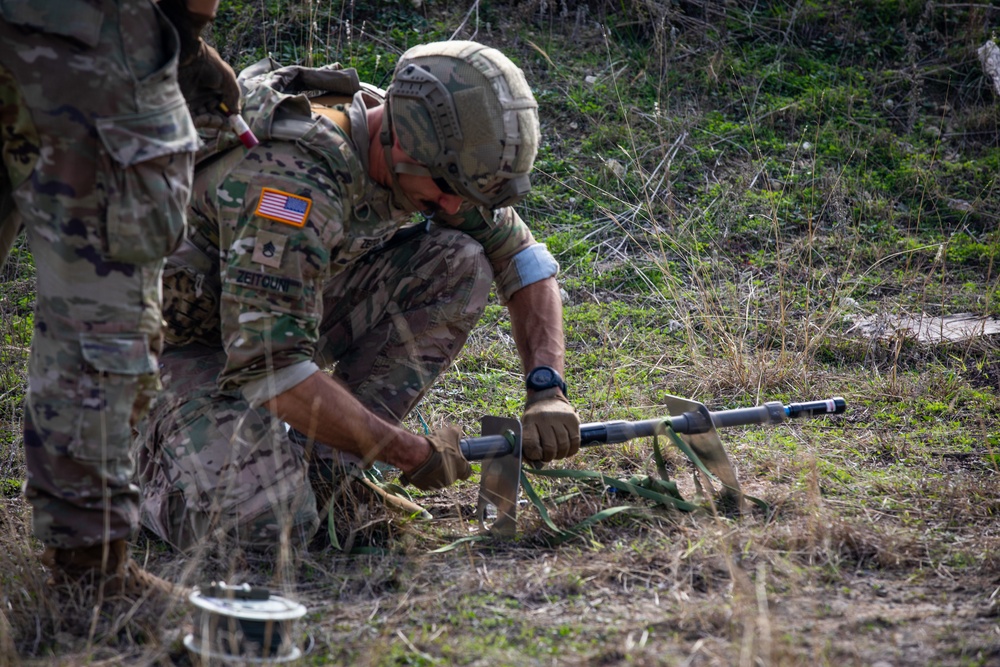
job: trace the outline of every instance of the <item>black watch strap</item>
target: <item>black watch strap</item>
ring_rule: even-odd
[[[567,386],[560,374],[554,369],[548,366],[538,366],[531,370],[526,377],[526,387],[531,390],[536,391],[557,387],[561,390],[564,396],[568,397]]]

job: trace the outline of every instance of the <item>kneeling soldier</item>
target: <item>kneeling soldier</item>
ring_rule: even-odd
[[[579,418],[565,396],[562,316],[556,263],[511,206],[526,194],[539,140],[537,106],[522,71],[496,49],[460,40],[418,46],[402,55],[387,93],[360,83],[353,69],[289,67],[276,69],[267,61],[242,72],[244,115],[262,143],[248,152],[224,134],[203,153],[196,170],[188,239],[169,261],[164,280],[168,348],[161,357],[164,391],[141,428],[137,446],[145,526],[183,550],[208,537],[234,536],[246,548],[270,548],[288,536],[295,545],[308,540],[320,522],[313,482],[345,458],[366,465],[378,460],[398,467],[418,489],[439,489],[469,476],[470,468],[459,450],[460,430],[453,426],[418,436],[399,425],[456,356],[485,308],[491,285],[508,309],[523,370],[548,381],[528,385],[523,452],[528,460],[547,461],[572,455],[579,447]],[[411,225],[415,212],[432,216],[427,224]]]

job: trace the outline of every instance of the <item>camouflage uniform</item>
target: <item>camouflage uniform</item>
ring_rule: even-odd
[[[240,75],[246,91],[244,113],[261,144],[250,151],[221,145],[197,167],[189,219],[191,237],[167,263],[164,300],[169,346],[162,358],[163,392],[140,431],[137,441],[144,525],[180,548],[188,548],[206,535],[234,535],[246,546],[267,548],[285,539],[301,544],[318,525],[316,502],[308,481],[311,459],[332,454],[323,446],[315,450],[288,437],[284,426],[262,404],[321,369],[330,370],[368,409],[393,422],[401,421],[456,356],[485,306],[496,268],[536,241],[511,207],[492,212],[476,208],[457,216],[439,216],[432,225],[403,228],[412,219],[389,205],[389,191],[369,179],[366,106],[379,103],[372,90],[360,90],[354,70],[286,68],[270,71],[263,65]],[[315,112],[303,91],[333,91],[350,101],[326,113]]]
[[[129,537],[138,526],[138,497],[129,456],[130,426],[143,412],[157,384],[156,359],[160,344],[160,280],[162,261],[181,240],[197,137],[175,78],[177,34],[148,0],[77,2],[66,0],[4,0],[0,5],[0,142],[3,158],[0,180],[0,239],[23,222],[37,269],[37,299],[24,424],[27,471],[26,494],[33,507],[34,534],[51,547],[70,549]]]

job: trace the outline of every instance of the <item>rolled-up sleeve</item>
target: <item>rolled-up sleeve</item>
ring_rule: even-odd
[[[435,219],[448,226],[467,233],[482,245],[496,275],[504,269],[513,256],[525,248],[536,243],[531,231],[522,219],[512,207],[504,207],[492,212],[486,209],[475,208],[456,216],[437,215]]]
[[[243,385],[242,394],[252,408],[259,407],[273,398],[293,388],[321,369],[313,361],[307,361],[294,364],[276,371],[266,376],[252,380]]]

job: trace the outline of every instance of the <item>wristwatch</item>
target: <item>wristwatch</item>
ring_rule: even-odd
[[[548,389],[554,387],[558,387],[562,392],[564,396],[568,397],[567,386],[564,380],[556,370],[547,366],[538,366],[529,372],[526,377],[526,387],[531,390],[538,391]]]

